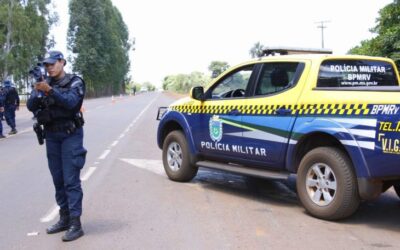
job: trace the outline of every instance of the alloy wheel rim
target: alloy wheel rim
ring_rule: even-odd
[[[337,180],[335,175],[333,171],[327,164],[321,163],[315,163],[308,171],[306,177],[306,188],[310,199],[317,205],[322,206],[326,206],[330,204],[334,199],[336,195],[337,191]]]
[[[178,171],[181,167],[183,159],[182,154],[182,150],[181,146],[177,143],[175,142],[171,142],[173,143],[169,144],[167,152],[167,158],[168,166],[171,170],[175,172]]]

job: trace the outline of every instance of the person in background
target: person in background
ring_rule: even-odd
[[[3,84],[4,88],[5,97],[4,112],[6,123],[10,126],[11,130],[8,135],[16,134],[17,132],[16,128],[15,115],[16,110],[19,110],[19,107],[20,101],[18,93],[15,87],[13,87],[10,80],[5,80]]]
[[[2,139],[6,137],[3,134],[2,118],[4,110],[4,106],[5,96],[3,88],[0,85],[0,139]]]
[[[2,105],[3,109],[1,110],[0,111],[0,122],[5,120],[4,115],[4,99],[2,100],[3,102],[3,107]],[[4,91],[3,87],[2,86],[1,84],[0,87],[0,98],[5,98]]]

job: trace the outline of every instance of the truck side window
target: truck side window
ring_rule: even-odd
[[[391,86],[398,86],[398,81],[393,67],[394,66],[387,62],[370,60],[326,60],[320,64],[317,87],[331,87],[335,88],[358,87]]]
[[[233,73],[226,76],[217,83],[213,88],[211,92],[211,98],[214,99],[229,98],[233,98],[244,97],[253,69],[254,65],[250,65],[245,67],[238,70]]]
[[[295,62],[291,63],[284,62],[286,63],[265,63],[256,88],[255,95],[267,95],[279,92],[292,86],[296,84],[298,77],[294,77],[297,75],[298,67],[300,63]]]

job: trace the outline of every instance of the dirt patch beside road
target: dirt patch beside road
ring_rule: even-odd
[[[190,96],[188,94],[184,94],[168,91],[164,91],[163,93],[172,98],[177,99],[179,99]]]

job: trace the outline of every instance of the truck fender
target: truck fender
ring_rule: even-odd
[[[169,111],[169,112],[165,114],[163,118],[162,118],[158,127],[157,136],[157,143],[159,148],[162,149],[164,140],[166,136],[164,132],[165,128],[167,128],[169,124],[174,124],[172,123],[178,124],[180,128],[183,132],[184,133],[188,143],[189,149],[192,154],[196,154],[195,146],[192,134],[188,123],[187,120],[183,114],[175,111]]]
[[[298,163],[295,161],[297,152],[305,139],[315,135],[321,134],[330,136],[336,139],[344,148],[352,161],[357,178],[367,178],[371,175],[364,154],[364,150],[374,150],[376,120],[370,119],[344,118],[309,118],[297,118],[295,123],[293,129],[289,142],[288,150],[286,156],[286,168],[291,172],[297,172]],[[370,137],[366,139],[366,135]]]

